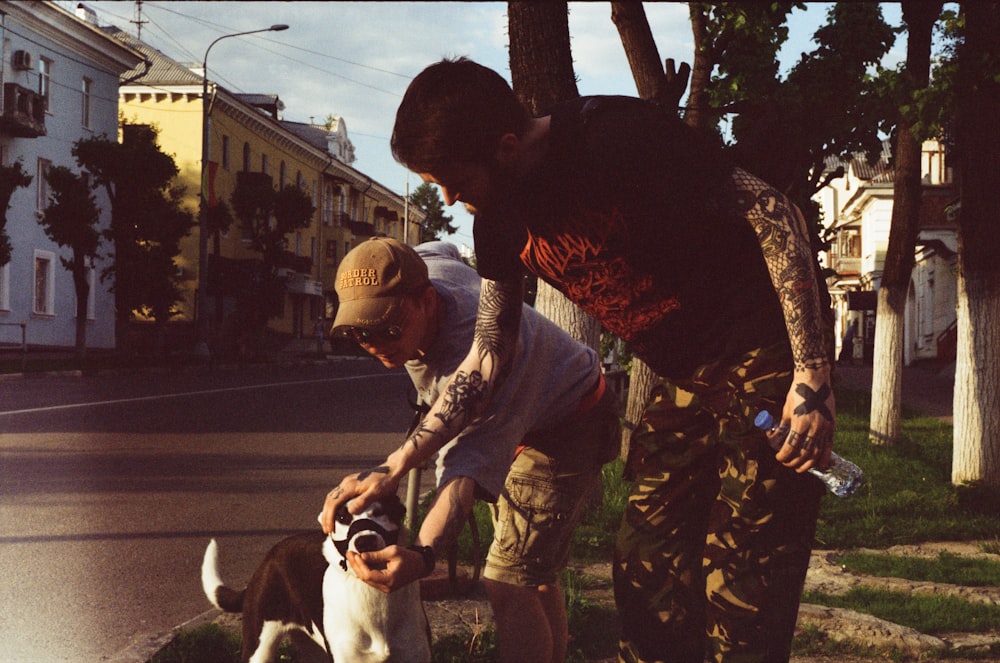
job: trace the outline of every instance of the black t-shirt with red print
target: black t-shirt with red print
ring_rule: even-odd
[[[731,179],[732,165],[716,143],[684,124],[672,113],[645,101],[626,97],[583,97],[556,107],[552,112],[546,157],[529,173],[493,199],[502,202],[480,210],[474,226],[478,270],[483,277],[496,280],[516,278],[524,267],[549,282],[608,329],[628,342],[632,350],[661,375],[683,379],[697,366],[720,359],[737,358],[746,351],[787,340],[784,319],[757,240],[739,205]]]

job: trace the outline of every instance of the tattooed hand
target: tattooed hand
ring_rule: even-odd
[[[785,403],[783,421],[789,424],[789,433],[776,457],[781,462],[799,472],[804,472],[814,467],[825,468],[829,465],[835,426],[835,400],[830,384],[830,367],[823,359],[810,363],[808,367],[799,367],[795,370],[792,386]]]
[[[347,501],[349,511],[356,514],[361,512],[372,502],[384,496],[396,494],[398,487],[398,480],[391,477],[389,466],[383,465],[344,478],[338,487],[330,491],[326,497],[319,520],[324,532],[328,534],[333,531],[335,514],[338,507]]]

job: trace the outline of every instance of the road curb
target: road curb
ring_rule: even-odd
[[[191,629],[212,621],[222,614],[221,610],[212,608],[172,628],[168,632],[159,634],[145,634],[138,637],[129,645],[115,654],[103,660],[109,663],[147,663],[157,654],[173,641],[180,632]]]

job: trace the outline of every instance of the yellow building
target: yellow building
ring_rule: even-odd
[[[294,185],[308,194],[315,209],[311,225],[286,237],[286,249],[278,271],[284,282],[284,293],[267,327],[281,338],[311,337],[317,318],[331,318],[336,306],[333,283],[337,266],[347,251],[374,234],[384,234],[413,244],[418,240],[424,213],[409,207],[401,196],[353,168],[354,152],[343,118],[334,118],[324,126],[282,121],[283,104],[276,94],[235,94],[209,80],[208,85],[208,166],[204,186],[208,199],[227,203],[241,178],[267,179],[275,190]],[[147,55],[146,74],[120,87],[120,110],[126,122],[153,126],[158,130],[161,149],[176,160],[179,182],[186,188],[185,204],[197,217],[202,174],[203,80],[200,69],[191,70],[117,28],[107,28],[115,37]],[[190,323],[205,313],[209,322],[209,343],[217,349],[234,340],[239,323],[235,318],[237,281],[250,277],[260,258],[236,219],[227,232],[208,237],[208,269],[203,279],[199,277],[199,226],[182,242],[182,252],[176,261],[185,295],[177,319]],[[198,311],[198,287],[207,283],[207,312]],[[122,79],[133,77],[139,72],[129,72]]]

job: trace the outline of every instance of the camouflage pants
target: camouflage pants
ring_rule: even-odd
[[[753,428],[753,417],[761,408],[780,413],[789,387],[791,359],[786,345],[748,353],[735,365],[712,364],[700,368],[689,381],[660,381],[653,389],[643,420],[632,439],[626,471],[634,483],[617,540],[614,565],[615,597],[624,628],[619,659],[625,662],[701,662],[705,660],[730,663],[787,661],[814,534],[822,484],[807,474],[798,474],[778,464],[761,431]]]

